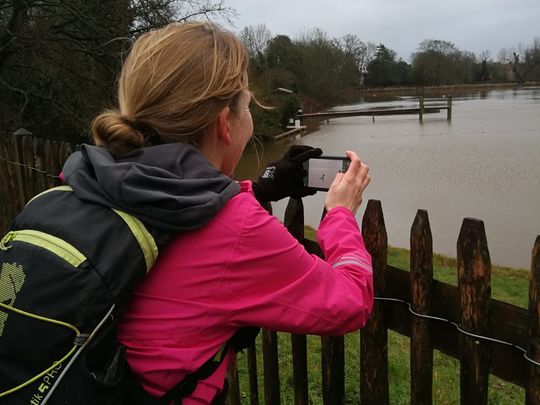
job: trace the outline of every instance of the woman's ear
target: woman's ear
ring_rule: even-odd
[[[217,135],[220,140],[226,145],[230,145],[232,140],[229,128],[229,119],[230,109],[227,105],[220,113],[218,117],[217,128]]]

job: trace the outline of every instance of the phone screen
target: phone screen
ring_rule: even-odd
[[[346,157],[322,156],[320,157],[310,159],[304,163],[304,168],[307,172],[307,175],[304,179],[304,185],[308,187],[323,191],[328,190],[336,175],[340,171],[344,172],[349,168],[350,160]]]

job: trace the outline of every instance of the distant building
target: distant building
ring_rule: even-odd
[[[512,82],[516,80],[515,73],[513,72],[513,68],[511,63],[505,63],[504,65],[504,69],[505,77],[506,81]]]

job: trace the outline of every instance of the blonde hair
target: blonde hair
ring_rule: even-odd
[[[184,142],[196,145],[204,129],[216,124],[219,113],[228,105],[234,105],[240,92],[248,87],[247,67],[248,57],[245,48],[235,35],[209,22],[189,22],[180,24],[172,24],[161,29],[144,34],[134,44],[124,64],[120,75],[118,92],[119,110],[106,110],[93,120],[92,132],[95,142],[107,147],[114,155],[121,156],[141,147],[154,144]]]

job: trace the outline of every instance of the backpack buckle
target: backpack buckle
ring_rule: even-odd
[[[89,336],[89,334],[80,333],[74,338],[74,342],[73,342],[75,346],[82,346],[88,340]]]

